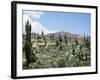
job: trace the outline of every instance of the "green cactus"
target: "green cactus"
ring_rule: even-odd
[[[25,25],[26,36],[25,41],[25,46],[26,60],[26,66],[28,67],[30,63],[35,61],[35,55],[32,50],[32,46],[31,37],[31,24],[29,22],[29,20],[28,20]],[[32,57],[32,55],[33,55],[33,56]]]

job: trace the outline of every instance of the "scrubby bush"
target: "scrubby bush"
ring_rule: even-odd
[[[58,62],[58,66],[61,67],[65,67],[65,62],[63,58],[61,59],[59,59]]]

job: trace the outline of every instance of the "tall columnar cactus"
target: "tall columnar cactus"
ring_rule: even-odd
[[[36,39],[36,33],[32,33],[34,39]]]
[[[32,60],[34,61],[35,59],[34,55],[35,57],[35,54],[33,54],[32,48],[31,35],[31,24],[29,22],[29,20],[28,20],[25,25],[26,36],[25,41],[25,47],[26,59],[26,66],[28,67]],[[32,56],[33,56],[33,57],[32,58]]]
[[[84,43],[85,41],[85,32],[84,34]]]
[[[77,46],[79,43],[77,37],[75,37],[75,42]]]
[[[69,38],[69,42],[71,42],[72,41],[72,37],[70,36]]]
[[[55,38],[54,39],[54,34],[53,34],[50,36],[50,40],[54,40]]]
[[[42,38],[44,37],[44,33],[42,29],[42,34],[41,32]]]
[[[59,42],[61,43],[62,42],[62,38],[60,34],[59,35]]]
[[[47,45],[47,41],[45,37],[44,35],[44,37],[45,47]]]
[[[54,41],[54,34],[52,34],[52,38]]]
[[[64,40],[67,45],[68,41],[65,33],[64,38]]]
[[[56,46],[60,45],[59,44],[58,40],[56,40]]]

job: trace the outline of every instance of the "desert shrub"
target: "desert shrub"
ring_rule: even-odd
[[[87,39],[85,42],[87,48],[90,48],[90,41]]]
[[[58,66],[61,67],[65,67],[65,63],[64,59],[59,59],[58,62]]]
[[[34,53],[33,54],[33,50],[32,53],[30,55],[30,63],[35,62],[36,62],[36,58],[37,59]]]
[[[38,69],[39,67],[40,66],[36,63],[30,63],[28,69]]]
[[[91,66],[91,62],[88,60],[89,61],[84,61],[84,64],[83,62],[84,66]]]
[[[57,45],[58,47],[59,43],[56,39],[56,47]]]
[[[49,48],[44,48],[43,51],[43,53],[47,54],[50,50]]]
[[[54,45],[48,45],[47,49],[48,48],[49,49],[53,49],[53,50],[57,47]]]
[[[62,50],[63,46],[62,48],[62,44],[61,46],[60,44],[59,49]]]

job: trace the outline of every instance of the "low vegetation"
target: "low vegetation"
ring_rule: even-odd
[[[90,50],[91,52],[90,45],[90,37],[86,37],[84,33],[84,37],[80,37],[74,36],[76,37],[67,36],[65,33],[64,35],[58,34],[59,35],[55,37],[55,35],[53,34],[48,37],[45,36],[43,30],[41,34],[41,35],[35,33],[35,35],[33,34],[32,36],[31,31],[31,25],[28,20],[25,26],[29,28],[26,28],[26,32],[25,36],[23,33],[23,69],[31,69],[48,68],[54,68],[71,67],[75,67],[90,66],[91,64],[91,57]]]

